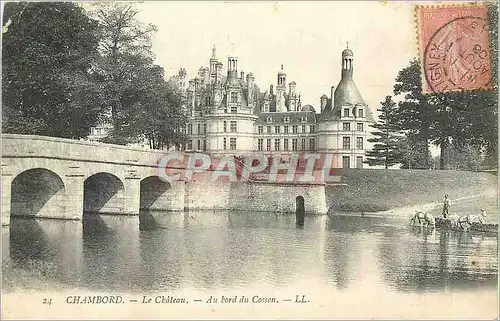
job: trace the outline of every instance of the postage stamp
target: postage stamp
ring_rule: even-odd
[[[460,5],[444,6],[417,6],[416,10],[420,58],[422,62],[422,81],[425,93],[467,90],[491,88],[492,81],[490,49],[489,26],[487,19],[487,7],[483,5]]]

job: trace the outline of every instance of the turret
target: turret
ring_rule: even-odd
[[[283,91],[287,90],[286,89],[286,74],[283,70],[283,65],[281,65],[281,70],[278,72],[277,77],[277,90],[278,88],[282,88],[284,89]]]
[[[223,66],[222,62],[219,62],[215,65],[216,71],[215,81],[218,83],[221,82],[222,76],[222,70]]]
[[[346,48],[342,53],[342,70],[341,75],[342,79],[352,79],[353,75],[353,53],[350,49]]]
[[[322,114],[325,109],[327,105],[328,99],[328,98],[324,93],[320,98],[320,111]]]
[[[211,77],[215,78],[216,70],[218,62],[218,61],[216,57],[216,50],[215,45],[212,49],[212,55],[209,62],[210,69],[209,73],[210,72]]]
[[[229,57],[228,60],[228,66],[227,83],[231,85],[235,85],[239,84],[238,80],[237,67],[237,57]]]
[[[341,114],[339,108],[345,106],[349,106],[358,104],[365,105],[365,103],[353,80],[353,51],[347,48],[342,53],[342,64],[341,75],[342,77],[334,93],[333,92],[333,86],[332,89],[332,97],[333,105],[339,115]]]
[[[294,95],[295,93],[296,87],[296,83],[297,82],[293,81],[289,84],[289,93],[290,95]]]

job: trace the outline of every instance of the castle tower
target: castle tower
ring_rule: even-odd
[[[288,99],[289,103],[289,107],[290,111],[299,111],[298,100],[298,96],[296,92],[296,83],[297,82],[293,81],[289,84]]]
[[[353,65],[354,59],[353,51],[347,48],[342,53],[342,58],[341,79],[334,93],[333,101],[334,109],[340,116],[340,108],[345,107],[360,105],[366,105],[362,97],[353,80]]]
[[[248,100],[249,104],[253,104],[255,103],[254,98],[255,100],[255,79],[252,73],[248,73],[246,76],[247,96],[247,102]]]
[[[213,46],[212,51],[212,55],[209,61],[209,65],[210,75],[212,78],[215,78],[217,65],[218,61],[216,57],[216,48],[217,47]]]
[[[277,86],[276,88],[277,92],[280,90],[286,91],[286,74],[283,70],[283,65],[281,65],[281,70],[278,72],[277,77]]]
[[[286,74],[283,70],[283,65],[281,65],[281,69],[278,73],[277,76],[276,97],[276,112],[287,112],[287,109],[285,104],[286,84]]]
[[[229,85],[238,85],[239,83],[238,77],[237,62],[238,58],[236,57],[228,57],[228,64],[227,83]]]
[[[325,109],[327,105],[328,101],[328,97],[324,94],[320,97],[320,113],[324,113],[323,112]]]

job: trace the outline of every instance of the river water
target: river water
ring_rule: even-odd
[[[347,215],[307,216],[304,227],[295,227],[295,216],[267,213],[223,212],[155,213],[143,212],[140,221],[135,217],[105,216],[86,214],[83,222],[48,220],[12,219],[10,228],[3,227],[3,294],[31,290],[78,289],[82,291],[105,293],[112,291],[123,293],[140,294],[182,290],[246,292],[249,288],[276,291],[300,284],[309,297],[323,293],[361,293],[426,294],[494,292],[498,281],[497,235],[490,235],[439,230],[425,231],[407,226],[407,217],[384,215]]]

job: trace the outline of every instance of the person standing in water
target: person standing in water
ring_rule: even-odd
[[[445,194],[444,202],[443,207],[443,213],[442,213],[444,218],[446,218],[449,213],[450,208],[451,204],[451,200],[448,195],[449,194]]]

